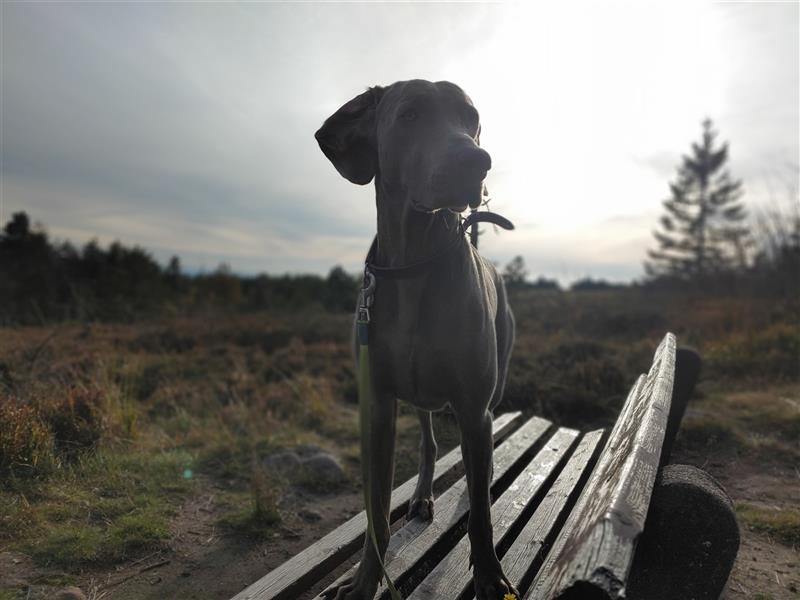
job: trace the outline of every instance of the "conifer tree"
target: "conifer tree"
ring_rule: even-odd
[[[664,275],[687,278],[745,267],[752,242],[749,229],[744,222],[747,216],[744,206],[740,200],[743,192],[741,180],[733,180],[726,166],[728,155],[728,143],[716,147],[715,140],[717,134],[710,119],[705,119],[702,124],[703,130],[701,143],[692,143],[691,155],[682,157],[682,164],[678,167],[676,180],[670,183],[671,197],[662,203],[666,211],[660,220],[660,229],[653,232],[659,247],[648,251],[649,260],[645,264],[646,273],[652,277]]]

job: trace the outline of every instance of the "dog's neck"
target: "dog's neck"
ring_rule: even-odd
[[[427,259],[444,250],[459,233],[459,215],[443,209],[433,213],[424,212],[414,209],[407,200],[382,183],[380,178],[376,176],[377,232],[377,264],[389,267],[398,267]]]

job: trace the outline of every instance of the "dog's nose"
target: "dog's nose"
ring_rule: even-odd
[[[491,158],[488,152],[477,146],[472,148],[462,150],[459,156],[459,165],[465,174],[479,174],[483,177],[491,168]]]

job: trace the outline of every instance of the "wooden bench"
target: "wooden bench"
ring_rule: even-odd
[[[495,445],[491,511],[497,550],[505,572],[526,599],[577,598],[622,598],[638,539],[643,529],[659,467],[669,419],[675,369],[676,343],[674,335],[668,333],[658,348],[650,372],[639,377],[630,392],[613,429],[581,433],[573,429],[557,427],[541,417],[523,418],[519,412],[501,415],[494,422]],[[386,569],[405,599],[412,600],[453,600],[473,597],[466,525],[469,506],[465,477],[459,478],[436,497],[434,521],[402,521],[416,482],[416,476],[393,491],[391,517],[394,527],[386,558]],[[357,565],[347,566],[360,556],[367,521],[363,511],[235,596],[234,600],[294,600],[310,598],[340,579],[351,576]],[[434,479],[440,487],[464,472],[458,447],[437,461]],[[385,587],[380,588],[375,598],[387,598]]]

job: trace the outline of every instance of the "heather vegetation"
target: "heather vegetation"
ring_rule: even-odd
[[[268,544],[302,528],[297,512],[317,500],[358,491],[358,439],[355,380],[351,362],[349,313],[317,307],[298,310],[221,311],[211,320],[205,315],[141,319],[133,323],[69,322],[3,328],[0,340],[0,547],[31,558],[35,567],[79,581],[154,554],[171,557],[175,550],[173,536],[188,503],[207,494],[213,497],[213,526],[226,544]],[[641,286],[566,291],[523,286],[512,289],[511,299],[519,324],[504,409],[517,408],[583,429],[612,423],[632,381],[649,363],[655,345],[665,330],[675,331],[681,343],[698,347],[706,361],[697,409],[690,410],[678,443],[683,452],[700,457],[716,451],[758,464],[790,465],[800,463],[798,394],[800,343],[798,296],[675,290]],[[288,477],[264,471],[264,460],[276,451],[312,444],[337,456],[348,478],[342,487],[321,487],[298,472]],[[795,518],[746,499],[739,506],[742,520],[780,540],[795,540]],[[403,407],[399,426],[398,481],[412,475],[416,466],[417,427],[412,411]],[[442,451],[457,443],[457,431],[450,415],[437,415],[436,426]],[[775,389],[774,394],[738,395],[733,391]]]

